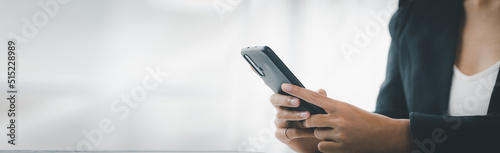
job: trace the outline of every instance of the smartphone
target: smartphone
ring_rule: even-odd
[[[279,94],[292,96],[284,92],[281,88],[282,83],[289,83],[300,87],[305,88],[302,84],[273,51],[267,46],[252,46],[250,47],[246,47],[242,49],[241,54],[245,60],[249,63],[252,68],[274,92]],[[288,107],[286,108],[290,110],[303,111],[308,111],[312,114],[326,114],[325,110],[319,107],[304,100],[299,98],[300,102],[299,106],[295,108]]]

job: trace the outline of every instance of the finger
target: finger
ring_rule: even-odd
[[[332,141],[322,141],[318,143],[318,150],[321,152],[338,152],[342,151],[342,147],[341,143],[336,142]]]
[[[275,137],[279,139],[280,141],[284,142],[289,141],[294,139],[303,138],[314,138],[314,129],[295,128],[280,128],[276,130]]]
[[[281,128],[305,128],[300,121],[292,121],[276,119],[274,122],[276,126],[276,127]]]
[[[312,115],[308,118],[302,122],[303,126],[307,128],[316,127],[326,127],[335,128],[336,126],[335,122],[331,122],[336,119],[334,117],[334,116],[327,114],[314,114],[316,115]]]
[[[293,111],[280,108],[279,108],[277,112],[276,117],[278,119],[290,121],[297,121],[307,119],[310,115],[311,114],[307,111]]]
[[[287,130],[285,129],[287,133],[286,132],[286,136],[291,139],[304,138],[314,138],[314,129],[298,128],[290,128]]]
[[[335,107],[333,106],[338,102],[336,101],[331,99],[317,92],[302,88],[291,84],[285,83],[283,84],[282,85],[282,90],[292,95],[305,100],[308,102],[318,106],[325,109],[325,110],[333,112],[335,111]]]
[[[271,94],[270,100],[273,106],[278,107],[298,107],[300,104],[300,100],[297,98],[291,97],[293,96],[289,96],[278,94],[273,94],[272,96]]]
[[[314,129],[298,128],[289,128],[287,131],[287,135],[290,139],[305,138],[314,138]]]
[[[336,136],[335,129],[331,128],[315,128],[314,135],[316,138],[325,141],[329,141],[342,142],[340,141],[342,140],[337,137]]]
[[[327,96],[327,92],[323,89],[319,89],[318,92],[319,93],[325,96]]]

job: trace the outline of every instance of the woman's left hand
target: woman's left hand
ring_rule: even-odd
[[[322,141],[318,145],[318,149],[322,152],[409,152],[413,147],[412,136],[410,130],[410,121],[407,119],[394,119],[381,115],[365,111],[347,103],[332,99],[313,91],[289,84],[283,84],[282,88],[285,92],[325,109],[328,114],[320,114],[312,115],[302,123],[306,127],[315,127],[314,136]]]

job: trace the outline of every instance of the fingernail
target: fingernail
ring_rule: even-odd
[[[299,100],[297,98],[293,98],[292,100],[291,98],[291,103],[294,107],[295,106],[299,105]]]
[[[306,118],[308,116],[308,112],[301,112],[300,115],[302,118]]]
[[[292,90],[292,86],[289,84],[283,84],[283,90],[286,91],[291,91]]]

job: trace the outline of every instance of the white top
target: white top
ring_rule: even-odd
[[[491,97],[492,92],[495,85],[500,65],[500,61],[495,64],[487,69],[479,73],[470,76],[463,74],[455,65],[452,79],[452,83],[450,93],[450,97],[448,111],[450,116],[469,116],[486,115]]]

